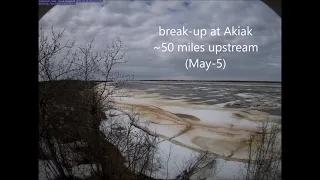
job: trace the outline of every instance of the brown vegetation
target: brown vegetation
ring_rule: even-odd
[[[76,48],[73,42],[62,43],[63,32],[57,32],[52,28],[51,40],[41,28],[39,36],[39,101],[39,160],[40,164],[39,169],[43,179],[87,179],[116,180],[151,179],[159,167],[159,159],[156,157],[158,138],[150,136],[147,132],[143,131],[136,132],[134,128],[139,118],[135,113],[123,113],[128,119],[128,123],[123,123],[118,115],[112,115],[112,111],[123,112],[114,105],[113,95],[124,86],[129,77],[113,71],[115,66],[124,63],[123,59],[124,55],[120,52],[123,46],[120,40],[107,47],[103,52],[94,52],[93,41],[87,45]],[[203,169],[202,164],[207,158],[205,156],[190,165],[177,179],[186,180],[199,169]],[[108,128],[99,129],[103,119],[108,124]],[[99,85],[99,91],[94,81],[98,78],[104,79]]]

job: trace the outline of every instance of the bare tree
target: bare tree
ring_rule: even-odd
[[[121,179],[126,176],[126,172],[131,172],[135,175],[140,178],[150,176],[150,178],[160,165],[160,160],[156,157],[157,151],[157,146],[160,139],[156,136],[152,136],[147,132],[143,130],[139,129],[138,123],[139,125],[141,122],[140,116],[138,113],[130,111],[117,107],[111,112],[113,118],[108,119],[104,124],[102,129],[108,141],[115,145],[119,150],[120,156],[119,158],[119,154],[116,154],[117,159],[123,157],[125,161],[126,166],[119,174]]]
[[[123,47],[122,41],[118,39],[102,51],[95,51],[94,40],[77,48],[74,42],[67,41],[63,43],[63,31],[56,33],[52,27],[51,36],[47,35],[40,28],[39,41],[39,126],[39,157],[47,179],[76,179],[80,178],[109,179],[153,179],[155,173],[161,166],[160,158],[157,154],[157,148],[160,138],[140,128],[142,122],[140,114],[117,105],[115,98],[131,95],[122,91],[126,83],[131,77],[115,71],[117,66],[126,62],[121,51]],[[194,162],[189,161],[189,165],[179,178],[185,180],[208,167],[213,161],[207,162],[209,156],[202,156]],[[101,79],[99,85],[94,81]]]
[[[39,88],[39,105],[40,109],[39,114],[40,119],[39,126],[40,135],[39,140],[40,158],[46,160],[45,164],[46,170],[50,170],[50,177],[56,177],[64,179],[71,178],[75,175],[73,168],[77,163],[77,157],[79,160],[80,153],[90,163],[96,165],[92,169],[92,173],[101,179],[120,179],[129,174],[139,177],[155,170],[153,164],[157,162],[153,159],[156,152],[156,137],[150,137],[144,132],[137,133],[134,129],[134,125],[138,118],[134,113],[123,113],[129,120],[128,124],[119,124],[119,121],[113,123],[109,132],[102,133],[100,130],[101,121],[104,117],[107,122],[113,122],[114,117],[105,116],[104,112],[109,112],[119,110],[115,105],[114,101],[114,97],[119,96],[126,96],[127,94],[120,91],[130,77],[113,71],[118,64],[126,63],[123,59],[124,55],[120,52],[123,47],[121,40],[118,39],[109,46],[102,52],[94,52],[93,39],[89,44],[80,46],[79,48],[74,48],[74,42],[70,43],[62,44],[63,31],[56,33],[52,27],[52,39],[41,30],[39,37],[39,77],[40,81]],[[93,82],[98,79],[102,79],[102,82],[97,85]],[[122,127],[125,131],[119,130]],[[76,142],[73,146],[69,145]]]
[[[242,176],[240,179],[251,180],[281,180],[281,157],[282,153],[281,148],[281,142],[280,138],[281,136],[281,132],[280,125],[274,124],[262,123],[261,127],[262,131],[259,133],[252,136],[249,142],[248,147],[249,145],[248,162],[242,170],[241,168]]]
[[[58,104],[54,102],[57,95],[56,91],[56,87],[53,87],[52,84],[47,83],[43,84],[40,84],[39,91],[39,133],[40,151],[42,155],[50,154],[50,161],[48,161],[47,166],[54,167],[55,171],[55,175],[64,178],[68,177],[62,165],[59,161],[59,155],[56,146],[56,142],[54,138],[55,129],[60,128],[61,124],[61,121],[55,121],[52,117],[58,114]],[[39,70],[39,79],[43,81],[54,81],[58,79],[66,73],[70,71],[69,66],[63,66],[65,61],[55,61],[57,55],[60,55],[65,52],[68,55],[74,44],[68,42],[65,44],[60,44],[60,40],[62,36],[63,32],[55,33],[52,27],[52,40],[50,41],[48,36],[45,35],[43,30],[41,27],[39,37],[39,54],[38,58]]]
[[[120,53],[122,46],[120,39],[109,46],[102,52],[94,52],[93,40],[87,45],[82,46],[78,48],[74,48],[74,42],[62,44],[63,31],[57,33],[52,27],[50,40],[41,27],[39,37],[39,77],[40,81],[39,88],[39,116],[40,120],[39,125],[39,134],[40,151],[42,156],[50,154],[50,165],[56,167],[55,176],[65,179],[73,175],[69,159],[72,149],[65,146],[66,141],[84,140],[90,150],[91,161],[98,163],[101,168],[97,168],[97,174],[105,179],[112,179],[110,169],[110,164],[105,156],[105,149],[102,144],[103,140],[99,128],[103,113],[103,108],[112,107],[111,95],[115,93],[124,83],[126,76],[122,76],[118,73],[111,72],[116,65],[126,62],[122,60],[124,55]],[[101,83],[98,91],[95,87],[97,78],[103,79],[105,83]]]
[[[70,78],[71,72],[75,71],[73,64],[75,54],[72,51],[74,47],[75,41],[67,41],[61,45],[63,34],[65,30],[59,31],[55,31],[52,25],[51,30],[51,39],[49,39],[50,36],[45,34],[45,32],[42,27],[40,27],[39,40],[38,62],[39,70],[39,79],[42,81],[52,81],[62,79],[66,79]]]
[[[169,154],[168,155],[167,160],[166,171],[167,169],[166,174],[166,179],[168,179],[169,173],[169,164],[171,156],[172,144],[170,144]]]
[[[179,175],[174,179],[177,180],[188,180],[192,177],[197,179],[200,180],[204,180],[211,176],[215,175],[216,171],[217,162],[216,159],[208,154],[208,151],[204,152],[197,155],[187,160],[184,164],[182,170]]]

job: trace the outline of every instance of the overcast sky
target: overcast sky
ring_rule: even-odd
[[[135,79],[186,79],[215,80],[260,80],[281,81],[281,18],[271,9],[261,1],[212,0],[200,1],[151,1],[105,1],[101,3],[79,3],[74,6],[55,6],[41,19],[40,23],[45,29],[49,29],[53,23],[56,29],[65,28],[65,37],[75,40],[79,43],[87,43],[94,37],[96,50],[101,50],[109,43],[119,37],[123,42],[128,63],[117,68],[123,73],[135,75]],[[154,50],[153,46],[161,46],[162,42],[184,43],[193,42],[197,44],[250,44],[255,44],[259,46],[259,51],[255,53],[221,53],[217,55],[209,52],[197,53],[178,52],[164,53],[159,50]],[[249,37],[233,36],[234,37],[216,36],[212,37],[207,36],[202,39],[192,36],[158,37],[158,26],[166,28],[179,28],[184,26],[190,30],[197,28],[211,29],[219,27],[223,29],[229,26],[251,26],[253,36]],[[203,69],[186,69],[184,64],[186,58],[215,61],[219,58],[224,58],[228,64],[224,70],[211,67],[207,72]]]

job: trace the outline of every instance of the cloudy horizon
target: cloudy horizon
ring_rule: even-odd
[[[173,1],[106,1],[102,3],[79,3],[74,6],[55,6],[40,20],[39,25],[48,31],[53,24],[56,29],[65,29],[64,38],[76,40],[78,44],[88,43],[94,38],[94,43],[97,51],[104,49],[106,45],[119,38],[123,41],[125,57],[128,62],[118,67],[117,70],[125,74],[134,74],[135,80],[152,79],[201,80],[233,80],[256,81],[281,81],[281,18],[271,9],[261,1]],[[217,54],[210,52],[162,52],[154,49],[154,46],[161,46],[162,42],[178,44],[186,44],[190,42],[197,44],[232,44],[247,45],[251,44],[258,45],[260,51],[249,53],[221,53]],[[201,39],[193,36],[158,36],[158,26],[165,28],[180,28],[184,26],[190,29],[212,29],[218,27],[222,29],[233,26],[251,26],[253,36],[207,36]],[[225,59],[227,64],[224,70],[211,67],[207,72],[203,69],[185,69],[185,62],[186,58],[215,61],[219,58]]]

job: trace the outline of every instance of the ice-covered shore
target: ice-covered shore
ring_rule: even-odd
[[[158,178],[166,178],[167,169],[169,173],[168,178],[173,178],[180,172],[182,165],[187,159],[196,155],[202,151],[208,151],[218,158],[218,169],[215,178],[222,179],[232,179],[240,174],[240,167],[243,167],[248,156],[248,150],[246,144],[250,137],[250,134],[255,133],[260,131],[259,127],[262,122],[270,122],[269,124],[275,123],[275,120],[281,120],[280,116],[272,116],[267,113],[255,110],[244,108],[224,108],[223,104],[211,106],[202,104],[189,104],[179,98],[167,100],[166,98],[162,98],[159,94],[149,94],[139,91],[135,91],[133,97],[114,97],[118,106],[124,107],[129,109],[133,109],[140,114],[144,122],[148,121],[147,126],[144,123],[140,125],[156,134],[162,135],[165,141],[159,144],[159,149],[162,154],[163,160],[166,160],[170,149],[171,157],[168,167],[160,170],[157,174]]]

